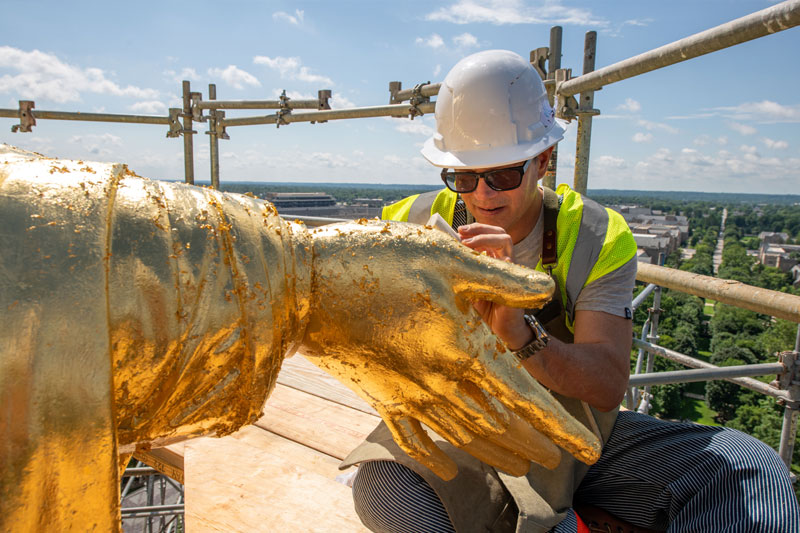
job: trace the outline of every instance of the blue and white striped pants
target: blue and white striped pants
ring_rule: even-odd
[[[800,507],[791,486],[786,468],[774,451],[762,442],[735,430],[684,423],[667,422],[630,411],[622,411],[619,415],[613,431],[601,458],[588,472],[575,495],[575,500],[598,506],[633,524],[673,532],[754,532],[787,533],[800,532]],[[374,531],[384,533],[407,533],[453,531],[445,509],[433,490],[422,478],[402,465],[386,462],[362,464],[353,486],[355,507],[363,523]],[[554,529],[555,533],[576,532],[574,516],[570,513],[567,519]]]

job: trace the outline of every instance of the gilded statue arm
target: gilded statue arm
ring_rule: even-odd
[[[473,311],[468,298],[491,298],[511,305],[540,306],[552,290],[549,279],[534,272],[477,255],[433,230],[409,225],[374,222],[349,223],[311,231],[280,219],[271,204],[243,196],[137,177],[124,166],[50,159],[0,146],[0,304],[5,310],[0,332],[0,530],[107,530],[119,527],[117,454],[173,440],[208,434],[225,435],[258,418],[284,358],[298,349],[353,389],[377,409],[404,450],[445,478],[455,475],[454,465],[430,440],[420,423],[476,456],[511,473],[524,473],[530,460],[555,467],[561,455],[557,445],[589,463],[599,457],[599,442],[571,417],[514,360]]]

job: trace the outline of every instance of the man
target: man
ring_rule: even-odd
[[[507,51],[484,51],[465,58],[451,70],[441,87],[436,106],[437,130],[421,151],[432,164],[443,168],[444,191],[411,197],[384,209],[384,218],[421,223],[436,212],[458,229],[462,244],[493,256],[549,272],[557,285],[554,300],[538,312],[517,310],[483,301],[475,305],[482,318],[518,357],[527,371],[557,397],[569,411],[601,437],[605,445],[601,460],[590,468],[563,454],[561,465],[551,471],[534,464],[525,477],[510,477],[462,454],[458,477],[446,483],[412,461],[395,446],[381,425],[343,464],[362,463],[354,483],[355,506],[364,524],[376,531],[579,531],[588,530],[570,507],[579,502],[596,505],[641,528],[677,531],[798,531],[800,515],[784,465],[768,446],[738,432],[689,424],[672,424],[632,412],[617,413],[627,385],[632,331],[630,304],[636,274],[635,243],[622,217],[561,185],[555,192],[538,187],[555,144],[563,137],[564,127],[556,121],[537,72],[522,57]]]

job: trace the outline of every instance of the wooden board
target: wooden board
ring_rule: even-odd
[[[365,532],[353,508],[351,489],[335,480],[339,460],[257,428],[251,426],[223,439],[205,438],[187,442],[185,452],[186,505],[185,512],[187,532],[244,532],[261,531],[294,532]]]
[[[184,483],[184,450],[185,442],[175,444],[161,448],[152,449],[148,451],[138,451],[133,454],[134,457],[169,477],[182,484]]]
[[[341,383],[298,353],[284,361],[278,377],[278,383],[352,408],[370,414],[377,416],[377,412],[370,405]]]
[[[264,407],[264,416],[256,422],[256,426],[272,432],[338,459],[344,459],[374,428],[380,420],[378,416],[369,414],[278,384]]]

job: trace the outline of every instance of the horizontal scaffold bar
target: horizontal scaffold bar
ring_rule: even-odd
[[[649,264],[640,263],[638,267],[637,280],[653,284],[725,303],[760,313],[785,319],[800,324],[800,296],[780,292],[751,286],[737,281],[716,278]]]
[[[694,358],[689,356],[666,348],[633,338],[633,345],[646,351],[692,368],[697,368],[718,370],[724,368]],[[776,389],[765,383],[749,377],[722,377],[725,379],[744,387],[772,397],[786,400],[790,399],[788,391]],[[776,363],[783,369],[781,373],[787,370],[782,364]],[[631,376],[631,385],[635,382],[635,376]],[[637,385],[645,385],[641,383],[634,383]],[[748,365],[754,367],[761,365]]]
[[[70,112],[39,110],[31,110],[36,119],[67,120],[101,122],[133,123],[146,124],[168,125],[171,122],[168,116],[129,115],[123,114],[95,113]],[[19,109],[0,109],[0,117],[7,118],[19,118]]]
[[[196,106],[202,109],[279,109],[283,108],[298,109],[320,109],[320,100],[297,100],[289,99],[286,103],[276,100],[237,100],[233,101],[219,100],[200,101],[194,104]]]
[[[233,126],[258,125],[263,124],[285,124],[297,122],[317,122],[343,119],[377,117],[385,116],[404,117],[409,115],[415,109],[421,113],[433,113],[435,108],[435,102],[421,103],[416,107],[405,104],[396,104],[381,106],[360,107],[354,108],[297,113],[295,114],[289,113],[281,115],[276,114],[258,117],[226,118],[219,121],[221,125],[226,127]]]
[[[587,91],[596,90],[613,83],[719,50],[800,25],[800,0],[790,0],[759,11],[630,58],[564,82],[558,87],[558,92],[566,97]]]
[[[440,89],[441,82],[437,83],[427,84],[419,88],[419,95],[424,97],[437,96]],[[415,90],[413,89],[406,89],[398,91],[392,95],[395,102],[399,102],[406,101],[412,98],[415,94]]]
[[[764,364],[740,365],[727,367],[705,368],[662,372],[634,375],[630,377],[629,385],[639,387],[649,385],[657,385],[706,381],[720,379],[782,374],[787,369],[780,363],[766,363]]]

